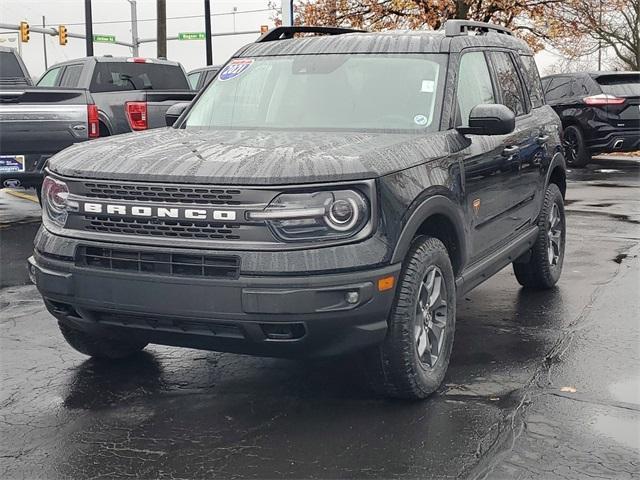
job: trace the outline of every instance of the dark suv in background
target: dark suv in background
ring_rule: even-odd
[[[150,342],[257,355],[296,357],[359,353],[374,389],[395,397],[424,398],[439,386],[448,367],[456,325],[456,299],[512,263],[518,283],[528,288],[552,288],[560,278],[564,254],[565,226],[563,202],[566,185],[558,116],[545,102],[531,49],[501,26],[450,20],[442,31],[358,32],[337,28],[279,27],[238,51],[171,128],[105,139],[68,149],[52,158],[43,187],[43,225],[36,238],[29,272],[70,345],[89,356],[115,359],[132,355]],[[329,34],[294,38],[302,32]]]
[[[190,85],[193,90],[199,91],[207,85],[215,76],[221,68],[221,65],[213,65],[192,70],[188,74],[188,80]]]
[[[543,86],[547,103],[553,107],[560,117],[563,127],[567,164],[577,167],[586,165],[593,155],[605,152],[624,152],[640,150],[640,72],[592,72],[565,74],[548,76],[542,79]]]

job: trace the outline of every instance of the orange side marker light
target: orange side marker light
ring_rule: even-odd
[[[392,289],[394,286],[395,278],[392,276],[388,276],[386,277],[380,278],[377,283],[378,291],[383,292]]]

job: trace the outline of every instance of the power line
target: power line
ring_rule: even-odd
[[[228,12],[211,14],[211,17],[231,15],[235,15],[251,13],[270,12],[275,10],[271,8],[265,8],[261,9],[249,10],[244,11]],[[97,21],[93,22],[93,25],[106,24],[120,24],[125,23],[129,24],[132,20],[105,21]],[[189,19],[198,18],[203,18],[205,15],[191,15],[187,16],[167,17],[167,20]],[[62,23],[67,26],[78,26],[85,25],[85,22],[71,23]],[[138,22],[156,22],[158,19],[138,19]],[[61,23],[50,23],[45,26],[56,26]]]

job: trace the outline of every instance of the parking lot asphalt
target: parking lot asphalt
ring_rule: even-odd
[[[157,346],[151,346],[129,361],[108,364],[85,358],[66,345],[33,286],[26,284],[24,264],[37,223],[4,221],[6,211],[15,211],[12,203],[26,201],[0,195],[0,240],[3,289],[0,293],[0,478],[321,478],[634,478],[640,473],[640,160],[605,160],[594,162],[587,170],[571,171],[567,197],[568,244],[563,276],[557,288],[541,292],[522,291],[508,268],[460,300],[453,358],[443,386],[428,401],[411,403],[376,398],[363,384],[355,358],[297,362]]]

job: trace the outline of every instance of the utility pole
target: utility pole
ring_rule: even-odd
[[[94,56],[93,45],[93,39],[92,16],[92,11],[91,0],[85,0],[85,30],[86,52],[86,56]]]
[[[205,26],[205,33],[206,55],[206,65],[213,65],[212,39],[211,20],[210,0],[204,0]]]
[[[282,22],[283,26],[294,26],[293,4],[293,0],[282,0],[281,6],[282,14]]]
[[[132,49],[132,53],[134,57],[138,57],[139,55],[138,33],[137,26],[137,11],[136,0],[129,0],[131,8],[131,24],[132,42],[133,46]]]
[[[166,0],[156,0],[157,10],[157,58],[167,58],[167,37],[166,28],[167,24],[166,13]]]
[[[600,37],[598,40],[598,71],[602,71],[602,40]],[[599,25],[603,24],[602,23],[602,0],[600,0],[599,3]]]
[[[44,62],[45,66],[45,70],[49,69],[48,68],[47,53],[47,49],[46,38],[45,34],[42,34],[43,44]],[[42,16],[42,27],[46,29],[45,17],[46,16]]]

